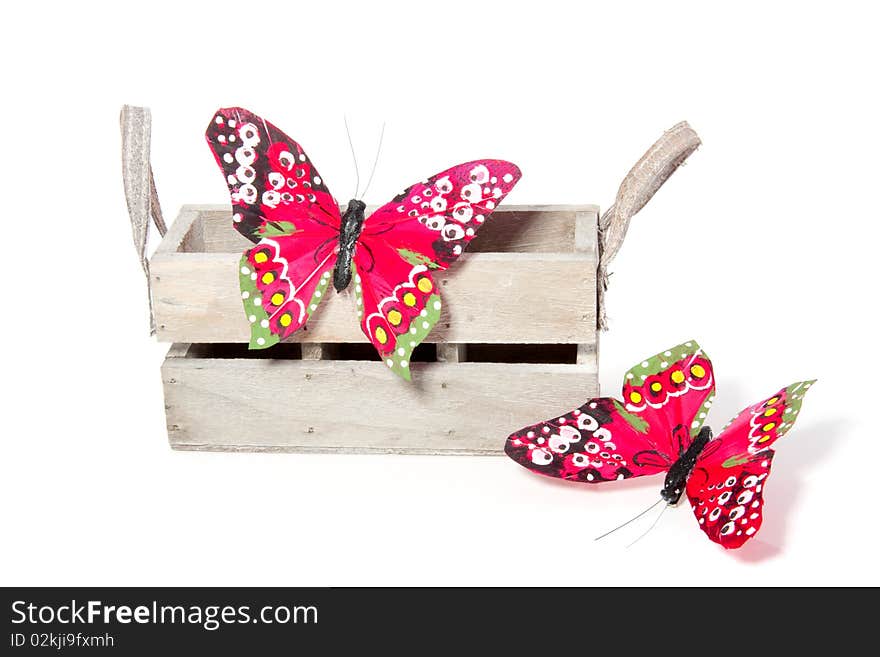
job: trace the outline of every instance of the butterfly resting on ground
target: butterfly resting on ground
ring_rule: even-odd
[[[388,367],[403,378],[410,379],[409,359],[415,347],[422,342],[439,319],[442,301],[430,271],[447,269],[521,177],[518,167],[510,162],[488,159],[459,164],[410,187],[366,217],[362,200],[352,199],[343,214],[303,147],[264,119],[242,108],[219,109],[207,128],[206,139],[224,175],[231,195],[234,227],[256,245],[245,251],[239,265],[241,296],[251,328],[250,348],[259,349],[274,345],[304,326],[328,291],[330,282],[339,293],[353,283],[360,327]]]
[[[815,381],[803,381],[792,384],[742,411],[713,439],[711,428],[702,426],[714,399],[715,380],[711,362],[695,341],[686,342],[641,362],[626,372],[622,402],[612,398],[594,398],[570,413],[521,429],[507,438],[505,454],[533,472],[578,482],[596,483],[666,472],[660,499],[673,506],[686,493],[701,529],[714,541],[726,548],[738,548],[757,533],[762,523],[763,494],[774,453],[770,446],[790,429],[800,412],[803,396]]]

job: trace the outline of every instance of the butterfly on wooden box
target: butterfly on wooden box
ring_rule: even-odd
[[[300,145],[266,120],[242,108],[218,109],[206,130],[206,138],[225,177],[231,195],[234,227],[256,245],[245,251],[239,265],[241,294],[251,329],[250,348],[269,348],[304,326],[328,292],[331,283],[339,293],[353,283],[360,327],[391,371],[410,380],[409,359],[415,347],[425,339],[440,317],[441,299],[431,271],[448,269],[521,177],[520,169],[510,162],[488,159],[460,164],[413,185],[366,217],[364,202],[353,198],[343,214],[313,163]]]
[[[790,385],[742,411],[714,439],[711,429],[703,424],[714,399],[715,381],[711,362],[695,341],[689,341],[640,362],[627,372],[623,389],[623,401],[611,398],[595,398],[569,413],[522,429],[508,437],[504,450],[508,456],[531,471],[576,482],[598,483],[666,472],[660,501],[674,506],[686,493],[700,527],[712,541],[726,548],[738,548],[755,535],[761,526],[764,489],[774,455],[771,445],[792,427],[801,409],[803,396],[815,381],[802,381]]]

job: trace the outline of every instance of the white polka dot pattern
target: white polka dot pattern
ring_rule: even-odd
[[[811,380],[794,383],[778,391],[766,399],[741,411],[700,454],[693,472],[688,480],[686,491],[699,525],[709,538],[727,548],[738,548],[758,532],[762,522],[763,495],[774,454],[770,446],[791,428],[800,410],[804,394],[815,382]]]
[[[759,530],[762,522],[763,491],[774,453],[773,449],[766,449],[745,463],[726,468],[697,465],[687,482],[687,495],[700,528],[714,541],[726,548],[738,548]]]
[[[457,165],[409,187],[389,203],[379,208],[365,220],[363,236],[386,237],[411,264],[430,264],[431,268],[446,269],[452,261],[458,258],[479,229],[520,179],[522,173],[514,163],[501,160],[480,160]]]
[[[340,223],[338,206],[302,147],[295,141],[265,119],[243,108],[234,107],[218,109],[208,126],[205,137],[226,180],[233,208],[233,227],[255,243],[265,236],[266,227],[282,222],[294,224],[301,232],[310,223],[319,223],[338,230]]]

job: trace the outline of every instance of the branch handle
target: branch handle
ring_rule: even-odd
[[[165,236],[167,229],[161,211],[150,161],[151,117],[149,108],[124,105],[120,113],[120,123],[122,142],[122,174],[124,190],[132,231],[135,248],[146,277],[150,317],[150,333],[155,334],[156,328],[150,286],[149,262],[146,255],[146,251],[150,221],[154,223],[160,235]]]
[[[684,120],[666,131],[648,150],[631,169],[619,187],[615,201],[602,215],[599,221],[599,231],[598,304],[598,329],[607,330],[607,319],[604,302],[609,280],[608,267],[622,245],[632,218],[640,211],[667,180],[701,144],[700,137]]]

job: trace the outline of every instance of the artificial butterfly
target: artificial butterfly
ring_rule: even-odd
[[[515,164],[499,160],[480,160],[459,164],[410,187],[366,217],[364,202],[353,198],[343,214],[319,173],[300,145],[264,119],[243,108],[218,109],[206,131],[206,139],[226,179],[231,196],[234,228],[257,245],[245,251],[239,265],[241,294],[251,329],[250,348],[267,348],[290,336],[306,323],[332,284],[339,293],[353,281],[360,327],[388,367],[403,378],[410,380],[409,357],[440,318],[441,300],[430,270],[446,270],[522,176]]]
[[[660,500],[675,506],[685,491],[700,527],[710,539],[726,548],[738,548],[755,535],[762,523],[763,491],[775,451],[769,447],[792,427],[801,407],[803,397],[814,381],[796,382],[740,412],[716,437],[703,424],[714,398],[714,376],[711,362],[695,341],[686,342],[641,362],[627,372],[623,389],[623,402],[610,398],[594,398],[570,413],[521,429],[507,438],[505,454],[533,472],[578,482],[595,483],[666,472]]]

